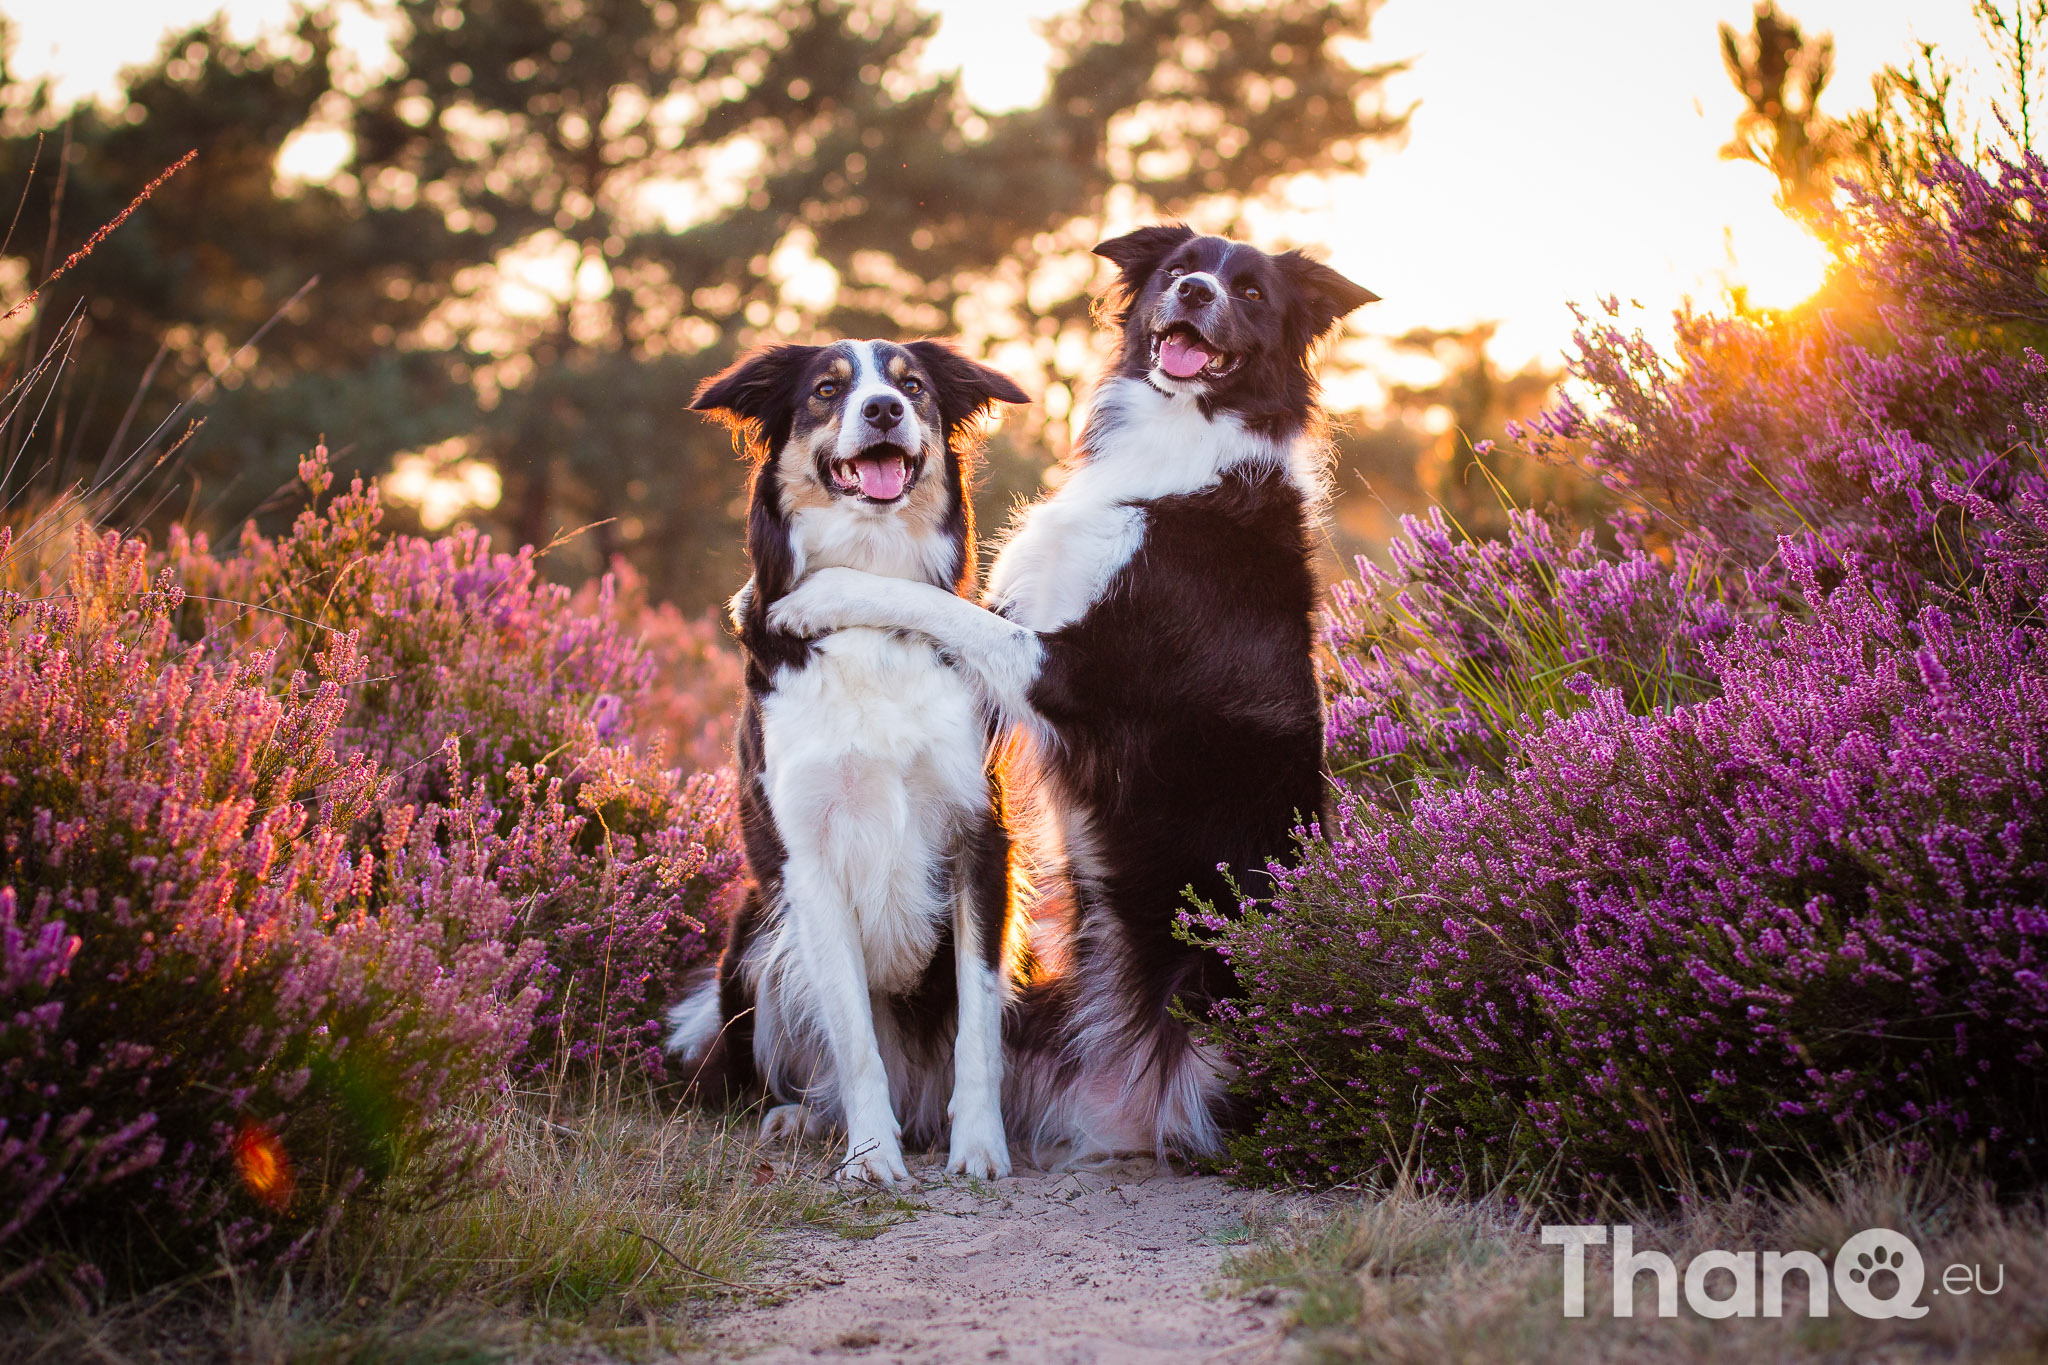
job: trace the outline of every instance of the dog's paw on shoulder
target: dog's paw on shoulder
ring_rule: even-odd
[[[847,598],[850,590],[858,586],[864,576],[853,570],[839,567],[827,567],[812,574],[788,592],[767,605],[767,620],[771,628],[779,632],[804,638],[813,638],[854,623],[845,618],[848,607]]]

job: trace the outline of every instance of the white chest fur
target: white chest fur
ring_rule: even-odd
[[[1085,466],[1060,493],[1027,511],[991,569],[988,604],[1019,624],[1041,633],[1053,632],[1083,615],[1142,543],[1145,525],[1144,510],[1125,502],[1065,496],[1086,470]]]
[[[1278,444],[1249,432],[1231,415],[1205,416],[1193,395],[1166,395],[1140,380],[1114,378],[1101,385],[1082,436],[1085,454],[1060,489],[1025,512],[992,567],[988,604],[1019,624],[1042,633],[1057,630],[1082,616],[1142,546],[1146,527],[1145,502],[1169,496],[1197,493],[1216,484],[1227,470],[1249,463],[1278,466],[1307,490],[1314,484],[1303,441]]]
[[[975,696],[964,678],[943,664],[932,646],[920,640],[857,627],[821,638],[809,665],[780,671],[763,706],[764,786],[788,855],[784,876],[792,894],[844,906],[856,921],[871,987],[890,992],[909,988],[929,960],[948,910],[934,875],[968,815],[988,808],[982,724]]]
[[[946,584],[954,572],[955,549],[952,540],[938,528],[913,524],[903,517],[840,503],[828,506],[800,508],[791,515],[791,545],[796,554],[791,572],[796,579],[823,567],[850,567],[885,576]]]

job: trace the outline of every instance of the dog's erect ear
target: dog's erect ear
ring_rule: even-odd
[[[1094,254],[1107,258],[1119,267],[1121,286],[1134,299],[1166,256],[1198,234],[1185,224],[1175,223],[1149,226],[1103,242],[1093,248]]]
[[[1306,337],[1311,341],[1321,338],[1340,319],[1360,306],[1377,300],[1379,296],[1351,281],[1328,266],[1295,249],[1273,257],[1275,264],[1292,284]]]
[[[1004,374],[971,360],[948,343],[932,340],[911,341],[906,347],[933,382],[942,421],[949,442],[963,425],[984,413],[995,402],[1021,404],[1029,402],[1028,395]]]
[[[708,413],[729,427],[755,458],[766,458],[786,442],[793,424],[797,399],[796,386],[805,368],[820,348],[806,345],[774,345],[756,349],[701,384],[689,404],[692,410]]]

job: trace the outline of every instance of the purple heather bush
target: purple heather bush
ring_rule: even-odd
[[[67,591],[8,596],[0,671],[0,728],[7,758],[0,789],[0,1209],[0,1247],[20,1275],[57,1250],[87,1273],[112,1248],[123,1264],[167,1261],[195,1249],[242,1253],[281,1229],[311,1236],[350,1194],[410,1154],[445,1189],[473,1178],[487,1154],[450,1107],[502,1091],[505,1062],[526,1044],[537,993],[518,984],[538,960],[538,943],[510,947],[510,907],[472,877],[446,876],[459,895],[398,901],[380,892],[380,861],[350,833],[382,799],[386,783],[374,762],[339,751],[333,739],[365,667],[353,632],[341,632],[278,685],[273,650],[226,657],[180,647],[171,624],[183,597],[167,572],[152,585],[142,545],[80,532]],[[284,1153],[251,1181],[243,1166]]]
[[[1719,599],[1695,590],[1687,575],[1637,548],[1618,555],[1601,549],[1590,531],[1569,535],[1531,511],[1511,511],[1506,541],[1474,541],[1457,533],[1440,508],[1426,517],[1404,519],[1386,569],[1361,558],[1358,577],[1332,588],[1324,631],[1329,750],[1333,771],[1348,783],[1394,799],[1419,773],[1454,774],[1474,766],[1498,773],[1506,763],[1523,717],[1573,709],[1589,682],[1618,689],[1641,712],[1712,693],[1702,650],[1734,629],[1735,617]]]
[[[1234,1150],[1239,1172],[1326,1182],[1402,1165],[1433,1183],[1645,1196],[1717,1182],[1781,1180],[1875,1142],[1915,1159],[1962,1152],[2008,1183],[2048,1177],[2048,736],[2048,479],[2042,456],[2048,366],[2031,346],[2048,314],[2047,165],[2028,155],[1984,171],[1945,161],[1911,203],[1856,197],[1838,221],[1841,285],[1868,308],[1681,319],[1670,355],[1605,318],[1582,329],[1572,372],[1595,401],[1563,401],[1520,436],[1539,457],[1577,459],[1621,502],[1606,536],[1569,532],[1522,512],[1503,543],[1473,543],[1438,516],[1405,523],[1387,567],[1337,587],[1328,620],[1332,765],[1343,785],[1329,827],[1309,830],[1271,898],[1207,920],[1246,988],[1215,1022],[1262,1117]]]
[[[483,1120],[524,1070],[660,1074],[653,1017],[696,958],[736,868],[728,775],[676,768],[650,718],[679,716],[694,727],[680,742],[694,761],[714,743],[732,679],[709,630],[656,615],[652,649],[637,640],[646,604],[608,579],[577,594],[539,579],[531,552],[503,555],[469,532],[431,541],[380,536],[376,493],[356,484],[273,540],[248,532],[230,555],[179,536],[161,553],[81,528],[64,582],[42,577],[0,593],[0,1247],[0,1280],[60,1271],[89,1289],[109,1273],[141,1277],[225,1255],[286,1261],[402,1165],[408,1197],[439,1198],[490,1176]],[[329,479],[319,457],[301,469],[318,501]]]
[[[302,514],[288,535],[273,541],[247,531],[234,556],[216,557],[205,543],[174,534],[167,561],[190,594],[180,626],[194,640],[287,650],[302,658],[335,629],[357,633],[367,674],[340,726],[340,745],[377,761],[390,775],[390,791],[364,837],[405,842],[410,824],[470,808],[486,876],[516,910],[519,933],[544,939],[547,957],[536,978],[544,993],[527,1067],[593,1062],[660,1074],[657,1016],[707,950],[706,928],[740,869],[728,771],[689,772],[673,763],[663,722],[682,724],[684,753],[699,763],[724,742],[723,721],[736,707],[737,665],[715,643],[714,626],[648,610],[636,584],[607,576],[577,593],[541,578],[531,548],[509,555],[469,528],[432,540],[380,537],[377,492],[359,485]],[[302,472],[317,496],[328,487],[325,467],[315,460]]]

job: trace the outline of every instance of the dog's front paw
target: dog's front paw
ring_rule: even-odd
[[[865,576],[847,568],[825,568],[811,575],[795,588],[769,605],[767,615],[770,626],[780,632],[804,638],[813,638],[847,626],[862,624],[850,614],[850,598]]]
[[[1008,1145],[1000,1116],[996,1113],[955,1119],[951,1132],[947,1171],[953,1174],[963,1174],[982,1179],[1001,1178],[1010,1175],[1012,1166]]]
[[[886,1133],[876,1133],[863,1137],[849,1137],[848,1153],[835,1172],[841,1180],[874,1183],[890,1187],[912,1182],[897,1139]]]

